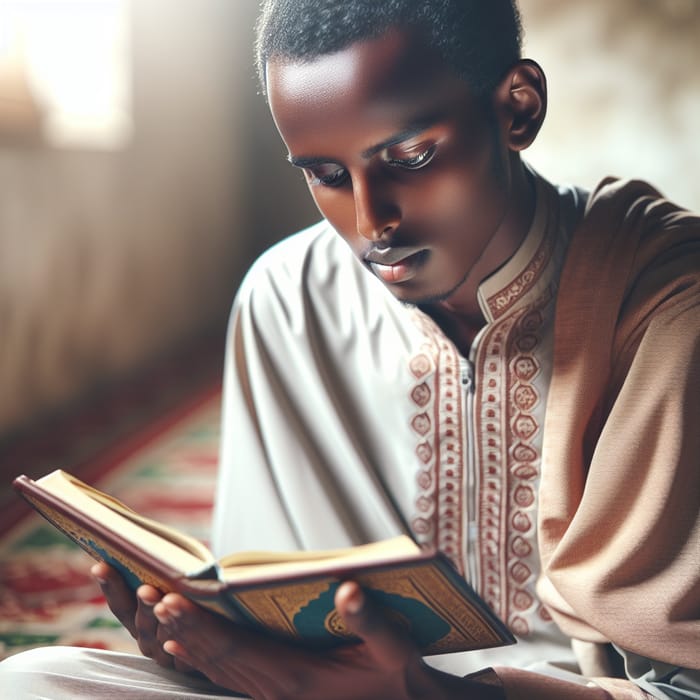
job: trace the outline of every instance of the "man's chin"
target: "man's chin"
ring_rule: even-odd
[[[412,289],[407,285],[403,288],[397,285],[392,286],[388,285],[389,290],[402,304],[421,307],[424,306],[431,306],[449,300],[456,291],[463,285],[469,275],[465,275],[457,284],[443,291],[432,291],[428,290]]]

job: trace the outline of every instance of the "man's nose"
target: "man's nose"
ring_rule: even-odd
[[[357,232],[368,240],[376,241],[390,236],[399,225],[401,220],[401,213],[398,204],[390,194],[386,188],[368,178],[359,178],[353,181],[353,192],[355,207]]]

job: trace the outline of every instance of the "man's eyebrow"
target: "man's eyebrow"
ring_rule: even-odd
[[[294,166],[300,168],[311,168],[320,165],[335,162],[333,158],[319,157],[298,157],[287,154],[287,160]]]
[[[360,154],[366,160],[384,149],[403,142],[421,133],[438,121],[437,115],[421,119],[413,123],[378,143],[369,147]],[[302,156],[299,157],[288,154],[287,159],[293,166],[301,168],[312,168],[315,166],[336,162],[334,158],[317,156],[306,157]]]

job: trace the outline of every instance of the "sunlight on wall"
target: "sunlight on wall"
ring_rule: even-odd
[[[38,129],[48,145],[57,147],[111,149],[123,147],[132,135],[130,58],[128,2],[124,0],[0,0],[0,128],[7,132]]]
[[[700,141],[697,137],[697,122],[700,111],[700,0],[588,0],[584,3],[559,0],[519,0],[525,24],[525,55],[540,62],[548,77],[550,102],[543,130],[524,157],[555,182],[571,182],[592,188],[605,175],[647,179],[676,203],[700,211],[700,181],[695,175],[700,158]]]

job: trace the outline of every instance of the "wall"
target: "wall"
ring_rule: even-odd
[[[555,180],[592,186],[606,174],[647,179],[680,204],[700,212],[700,180],[696,173],[700,163],[700,143],[697,126],[700,104],[700,6],[699,0],[519,0],[525,26],[525,55],[540,62],[549,78],[549,112],[540,136],[526,155],[537,168]]]
[[[295,195],[294,184],[304,189],[300,181],[277,187],[279,173],[288,169],[253,76],[251,43],[256,3],[225,0],[132,0],[130,7],[133,78],[134,137],[122,151],[67,150],[49,147],[38,139],[0,139],[0,437],[40,414],[84,394],[95,384],[133,370],[204,331],[223,327],[240,277],[256,253],[292,227],[298,227],[317,216],[305,199]],[[306,214],[296,215],[297,201],[306,205]],[[262,157],[270,165],[258,167]]]
[[[255,0],[131,0],[134,136],[123,152],[103,152],[53,149],[39,143],[0,141],[0,438],[34,416],[84,393],[92,384],[142,365],[207,328],[223,327],[238,279],[256,253],[277,238],[318,218],[301,178],[284,160],[284,151],[256,85],[252,64],[252,26],[258,5]],[[695,121],[700,109],[699,0],[521,0],[526,29],[526,54],[540,61],[549,75],[550,105],[546,126],[527,156],[546,176],[592,186],[604,173],[648,177],[678,202],[700,210],[700,178],[694,176],[700,157]]]

